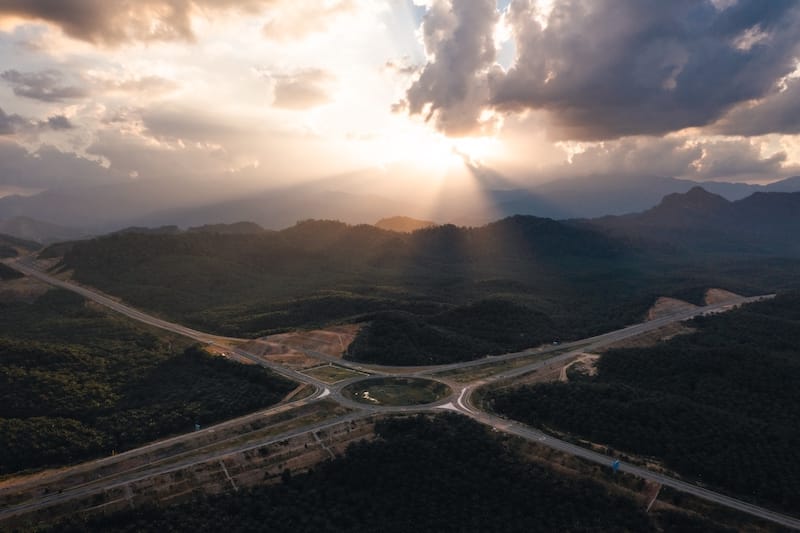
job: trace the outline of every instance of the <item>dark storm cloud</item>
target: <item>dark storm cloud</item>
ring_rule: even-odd
[[[90,93],[87,87],[70,84],[60,70],[48,70],[36,72],[20,72],[16,70],[8,70],[0,74],[0,78],[11,86],[15,95],[22,97],[48,102],[59,102],[71,99],[78,99],[87,97]]]
[[[787,82],[785,90],[776,90],[760,101],[739,106],[733,110],[714,126],[714,130],[722,134],[752,136],[774,133],[787,134],[800,134],[800,79],[795,78]]]
[[[11,15],[34,20],[41,20],[58,26],[71,37],[97,44],[113,45],[136,40],[149,41],[192,40],[194,36],[191,24],[191,13],[200,10],[224,10],[228,9],[251,10],[273,3],[273,0],[123,0],[119,1],[101,0],[0,0],[0,15]]]
[[[536,3],[529,0],[512,0],[506,17],[516,41],[517,59],[507,73],[499,73],[486,63],[493,60],[493,46],[482,47],[483,54],[475,52],[475,43],[491,39],[494,23],[478,24],[473,18],[478,2],[440,0],[431,8],[423,25],[426,49],[434,58],[407,92],[410,113],[420,113],[427,107],[444,117],[458,110],[472,120],[485,108],[511,112],[537,109],[549,112],[551,134],[562,139],[596,140],[641,134],[662,134],[688,127],[709,125],[739,103],[763,97],[775,88],[776,82],[795,69],[800,34],[800,4],[795,0],[741,0],[722,10],[708,0],[565,0],[557,1],[544,29],[537,21]],[[486,97],[475,99],[469,88],[488,86]],[[491,22],[488,3],[480,16]],[[443,30],[433,26],[438,19],[446,21]],[[448,132],[447,121],[437,120],[441,129]],[[470,28],[470,32],[448,31],[461,26]],[[477,128],[476,119],[462,129]]]

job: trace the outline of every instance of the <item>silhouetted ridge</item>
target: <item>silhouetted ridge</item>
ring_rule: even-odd
[[[708,192],[698,186],[683,194],[672,194],[667,196],[655,207],[642,213],[613,217],[605,217],[589,221],[589,225],[600,228],[617,237],[632,238],[639,242],[667,243],[685,250],[693,250],[705,253],[717,251],[792,255],[800,253],[800,245],[795,237],[800,228],[800,193],[759,192],[736,202],[730,202],[722,197]]]
[[[404,216],[397,216],[380,219],[375,225],[377,227],[385,230],[403,233],[410,233],[422,229],[438,225],[435,223],[437,222],[416,219]]]
[[[187,231],[191,232],[225,234],[256,234],[264,232],[266,230],[255,222],[243,221],[229,224],[211,224],[189,228]]]
[[[148,234],[167,235],[180,233],[180,228],[173,225],[163,226],[152,228],[147,227],[131,226],[114,232],[111,234]]]
[[[724,214],[731,208],[731,203],[721,196],[711,193],[699,186],[694,187],[684,194],[677,193],[668,195],[655,207],[645,212],[649,222],[664,222],[679,223],[685,221],[684,217],[699,218],[710,218]]]

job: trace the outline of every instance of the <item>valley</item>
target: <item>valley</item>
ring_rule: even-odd
[[[444,403],[432,406],[434,410],[458,410],[479,421],[503,431],[507,431],[533,441],[568,453],[575,454],[586,459],[608,465],[610,460],[604,455],[591,454],[595,452],[582,451],[574,446],[551,436],[515,426],[501,419],[496,419],[491,416],[474,411],[473,403],[469,399],[473,391],[484,385],[495,382],[507,380],[517,375],[524,375],[535,371],[539,368],[558,359],[566,360],[585,350],[593,350],[623,339],[633,337],[656,330],[668,324],[681,321],[696,315],[710,312],[718,308],[723,309],[735,304],[747,301],[744,297],[719,303],[709,308],[702,307],[645,322],[619,331],[605,334],[576,343],[578,350],[565,351],[571,349],[569,345],[554,347],[544,350],[553,352],[553,357],[540,357],[535,361],[521,367],[492,374],[476,381],[469,382],[465,385],[452,382],[456,390],[451,399],[446,398]],[[211,444],[210,446],[194,448],[198,445],[192,445],[191,449],[197,449],[192,454],[200,452],[199,456],[186,455],[185,446],[180,446],[168,453],[168,458],[177,453],[174,459],[162,459],[157,462],[153,463],[134,478],[122,478],[122,484],[118,486],[134,483],[134,479],[156,478],[153,476],[161,476],[161,472],[176,471],[173,464],[179,467],[205,464],[217,457],[227,457],[242,450],[256,449],[278,440],[270,440],[269,435],[281,430],[279,424],[265,433],[266,428],[272,427],[268,421],[265,430],[257,430],[253,433],[251,429],[240,437],[227,438],[230,443]],[[25,516],[25,509],[31,510],[48,509],[54,509],[54,517],[64,512],[71,513],[72,506],[60,507],[60,502],[79,502],[83,494],[91,494],[93,489],[97,494],[107,494],[109,509],[113,509],[119,506],[131,505],[132,499],[137,492],[133,489],[125,489],[134,492],[122,493],[122,499],[116,496],[117,492],[113,474],[107,481],[102,481],[87,493],[82,489],[76,492],[62,492],[58,495],[50,497],[46,495],[34,498],[23,504],[14,505],[12,513],[6,517]],[[710,493],[679,481],[663,480],[663,474],[651,474],[631,465],[623,464],[623,470],[632,471],[637,475],[658,480],[681,490],[687,490],[691,493],[744,511],[769,520],[776,520],[780,523],[792,524],[792,519],[747,504],[741,503],[716,493]],[[336,414],[335,410],[330,413],[335,417],[329,422],[324,422],[307,426],[308,422],[303,422],[302,416],[297,418],[290,415],[299,425],[295,425],[296,429],[283,435],[299,435],[317,431],[328,424],[336,424],[349,420],[357,420],[367,416],[373,416],[377,414],[389,415],[404,413],[412,413],[420,409],[412,407],[381,407],[375,406],[367,407],[363,405],[355,407],[356,411],[351,414]],[[339,401],[340,395],[339,391],[349,383],[354,383],[365,378],[361,377],[353,377],[333,386],[323,385],[316,385],[317,392],[307,400],[299,400],[300,404],[317,405],[319,401],[327,402],[329,398]],[[87,291],[74,286],[70,283],[58,281],[40,272],[36,272],[37,277],[70,286],[82,292]],[[248,354],[235,346],[230,348],[236,353],[263,364],[258,357]],[[527,352],[506,355],[501,358],[511,360],[527,357]],[[429,370],[421,369],[415,373],[421,375],[442,370],[442,367],[433,367]],[[167,502],[173,493],[171,488],[164,493],[163,499],[159,497],[157,501]],[[482,362],[476,361],[461,364],[470,367]],[[209,490],[213,493],[219,485],[211,483]],[[486,364],[493,365],[497,363],[497,358],[491,358]],[[191,479],[205,479],[198,474],[191,474]],[[7,486],[13,495],[15,482]],[[245,471],[235,470],[236,476],[243,475]],[[208,449],[212,455],[202,455],[204,449]],[[216,428],[208,428],[207,432],[216,433]],[[284,409],[294,409],[293,404],[288,404]],[[167,487],[175,485],[173,480],[163,487]],[[314,380],[306,377],[305,380],[313,384]],[[35,273],[28,267],[21,267],[28,269],[28,273]],[[238,486],[235,481],[231,481],[231,486]],[[163,462],[165,470],[157,465]],[[289,420],[279,414],[279,419]],[[279,435],[274,439],[286,439]],[[319,420],[315,415],[311,415],[316,417],[308,420]],[[431,408],[423,407],[423,412]],[[200,482],[204,487],[208,482]],[[92,501],[99,502],[95,496]],[[285,371],[292,375],[294,371]],[[286,478],[284,474],[282,479],[286,482]],[[180,459],[184,455],[188,459]],[[219,452],[211,451],[218,448]],[[236,425],[240,422],[231,422]],[[317,412],[316,408],[311,413]],[[15,262],[12,266],[18,266]],[[215,477],[208,479],[219,479]]]

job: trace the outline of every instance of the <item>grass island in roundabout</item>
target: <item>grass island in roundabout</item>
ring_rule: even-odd
[[[429,379],[396,377],[387,377],[385,378],[371,378],[357,381],[348,385],[342,389],[342,394],[349,399],[360,403],[378,406],[411,406],[431,404],[440,401],[452,394],[452,389],[443,383]]]

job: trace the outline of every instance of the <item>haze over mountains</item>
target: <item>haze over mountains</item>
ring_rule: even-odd
[[[0,233],[42,242],[72,239],[91,234],[102,234],[132,227],[178,226],[183,228],[247,220],[269,229],[282,229],[307,218],[340,220],[352,224],[373,222],[391,215],[402,214],[416,219],[461,225],[478,225],[516,214],[526,214],[557,219],[591,218],[640,212],[652,207],[668,194],[688,192],[699,182],[665,177],[617,177],[598,176],[569,180],[559,180],[528,189],[511,188],[500,180],[478,179],[478,188],[444,193],[433,206],[406,195],[389,196],[370,192],[363,181],[355,180],[338,189],[335,183],[325,181],[271,190],[229,190],[221,183],[202,183],[147,181],[117,182],[102,186],[65,188],[45,191],[32,196],[8,196],[0,199]],[[704,182],[700,184],[706,190],[731,201],[740,200],[756,192],[800,192],[800,177],[793,177],[764,186],[740,183]]]
[[[589,222],[590,226],[602,228],[613,235],[632,238],[640,242],[663,243],[685,250],[700,249],[710,252],[726,251],[739,253],[744,252],[795,255],[800,251],[800,244],[796,237],[800,228],[800,193],[772,192],[757,192],[745,198],[732,202],[719,195],[711,193],[700,187],[695,187],[684,194],[674,193],[667,196],[656,206],[641,213],[598,218]]]

